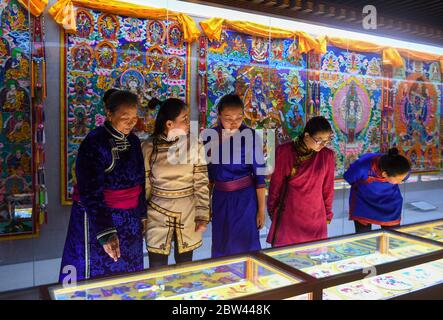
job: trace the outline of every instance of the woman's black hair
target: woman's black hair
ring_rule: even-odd
[[[405,174],[411,170],[411,166],[409,160],[405,157],[399,154],[399,150],[396,148],[391,148],[387,154],[383,155],[380,159],[379,165],[381,170],[386,172],[389,177],[393,177]]]
[[[308,133],[311,137],[318,133],[323,132],[332,132],[332,128],[329,122],[325,117],[321,116],[317,116],[312,118],[306,123],[303,133],[303,137],[305,133]]]
[[[109,94],[106,98],[104,95],[103,99],[105,103],[105,106],[106,110],[112,113],[116,112],[119,108],[119,107],[124,105],[131,106],[133,105],[136,106],[138,105],[138,96],[135,94],[129,91],[125,90],[117,90]],[[105,94],[108,93],[109,89]]]
[[[163,102],[156,98],[154,98],[149,101],[148,105],[148,109],[155,110],[159,105],[160,107],[156,118],[154,131],[153,135],[157,136],[165,132],[166,126],[166,122],[170,120],[173,121],[179,116],[181,112],[187,108],[187,106],[185,102],[179,99],[175,98],[169,98],[164,101]]]
[[[110,96],[115,92],[119,91],[119,90],[115,88],[110,88],[112,89],[108,89],[104,94],[102,99],[105,106],[106,106]]]
[[[225,94],[219,101],[217,105],[218,114],[222,114],[221,113],[225,108],[230,107],[237,107],[242,109],[244,108],[244,104],[242,100],[239,95],[235,94]]]

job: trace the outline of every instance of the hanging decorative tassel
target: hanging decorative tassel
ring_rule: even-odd
[[[30,70],[31,78],[31,86],[30,90],[31,92],[31,97],[34,98],[35,96],[35,61],[32,60],[31,63],[31,72]]]
[[[44,23],[43,17],[33,17],[33,40],[31,74],[31,85],[34,127],[34,154],[35,182],[34,188],[36,209],[35,215],[39,225],[48,222],[47,211],[47,191],[45,183],[45,170],[44,172],[45,156],[44,148],[45,142],[44,126],[45,120],[44,109],[43,105],[46,97],[46,70],[44,46],[44,31],[42,27]]]
[[[200,122],[202,125],[200,130],[203,130],[206,124],[207,100],[206,91],[207,93],[207,74],[206,70],[207,66],[206,64],[207,56],[207,51],[208,41],[207,37],[203,36],[199,38],[199,45],[200,49],[199,51],[198,74],[198,81],[197,94],[199,98],[198,104],[200,116]]]
[[[42,99],[45,100],[46,98],[46,64],[44,60],[42,63]]]

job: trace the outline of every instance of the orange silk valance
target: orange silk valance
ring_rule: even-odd
[[[18,1],[22,6],[30,11],[33,16],[39,16],[42,14],[48,3],[48,0],[18,0]]]
[[[182,27],[185,41],[191,42],[199,38],[200,32],[194,20],[186,14],[177,13],[166,9],[156,8],[134,4],[111,0],[59,0],[50,8],[49,13],[59,25],[63,27],[68,32],[72,33],[76,32],[76,17],[75,6],[90,8],[119,15],[150,19],[173,19],[178,21]]]
[[[210,40],[220,40],[223,26],[238,32],[260,37],[281,38],[291,38],[298,37],[299,41],[299,49],[303,54],[313,50],[318,53],[324,53],[321,48],[326,48],[321,43],[305,32],[297,31],[290,31],[245,21],[232,21],[220,18],[210,18],[199,23],[203,31]]]

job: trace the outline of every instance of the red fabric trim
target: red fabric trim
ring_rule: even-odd
[[[357,221],[364,225],[370,224],[374,224],[382,226],[392,226],[400,224],[401,220],[398,220],[386,222],[379,221],[365,218],[355,217],[350,217],[350,221],[351,220]]]
[[[379,182],[387,182],[388,180],[382,176],[382,171],[379,166],[380,156],[374,157],[371,164],[371,170],[375,175],[376,176],[371,176],[369,175],[367,181],[366,179],[366,183]]]
[[[133,209],[137,207],[139,202],[139,197],[142,191],[142,185],[138,185],[132,188],[117,190],[104,189],[103,193],[105,202],[107,206],[111,208],[122,209]]]
[[[139,196],[142,191],[142,187],[143,186],[139,185],[132,188],[119,190],[114,190],[106,189],[103,191],[104,199],[105,204],[110,208],[121,209],[132,209],[137,207],[139,200]],[[74,185],[73,201],[79,202],[80,198],[77,185]]]
[[[253,180],[251,176],[246,176],[244,177],[236,180],[223,182],[221,181],[215,181],[215,186],[214,186],[216,190],[227,192],[231,192],[246,188],[253,184]]]

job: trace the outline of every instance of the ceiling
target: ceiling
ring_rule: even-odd
[[[388,1],[376,0],[367,1],[355,0],[330,0],[326,2],[339,6],[343,6],[359,8],[367,4],[372,4],[376,7],[379,14],[393,17],[400,20],[408,20],[413,23],[428,25],[443,28],[443,0],[392,0]]]
[[[237,8],[244,11],[268,14],[276,16],[294,18],[298,20],[334,27],[381,36],[388,36],[398,39],[432,45],[443,46],[443,0],[393,0],[387,1],[375,0],[269,0],[184,0],[190,2],[215,5],[215,6]],[[377,30],[366,30],[362,28],[363,7],[369,4],[374,5],[377,10]]]

